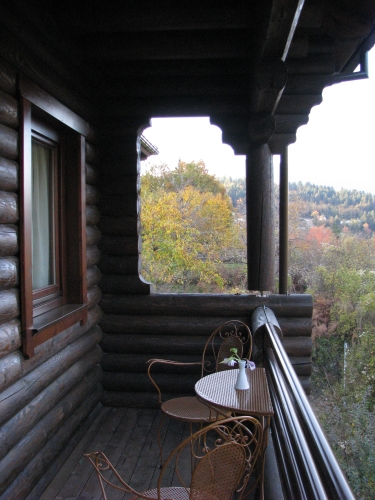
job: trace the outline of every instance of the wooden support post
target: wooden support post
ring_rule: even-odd
[[[283,153],[281,154],[280,169],[280,194],[279,217],[279,293],[283,294],[287,293],[288,287],[288,198],[289,194],[288,183],[288,146],[285,146]]]
[[[250,136],[252,140],[246,158],[247,228],[247,255],[248,277],[248,289],[259,291],[274,291],[275,285],[275,247],[274,224],[274,191],[273,158],[267,142],[274,131],[274,121],[271,115],[254,117],[250,125]]]

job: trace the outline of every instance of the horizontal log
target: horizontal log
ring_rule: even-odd
[[[36,426],[40,420],[59,404],[62,398],[77,385],[77,380],[84,380],[87,374],[91,371],[87,378],[89,378],[100,358],[101,354],[99,349],[96,345],[93,349],[44,389],[9,420],[3,424],[0,430],[0,459],[6,456],[14,446]],[[95,372],[95,381],[99,381],[100,376]]]
[[[140,175],[127,175],[125,171],[121,177],[121,178],[116,177],[115,179],[106,178],[101,187],[101,189],[103,196],[108,196],[112,197],[113,195],[128,196],[132,196],[140,194],[141,180]]]
[[[39,394],[53,383],[52,382],[61,376],[82,358],[95,348],[100,341],[102,336],[100,329],[93,329],[59,352],[40,365],[15,383],[9,387],[0,394],[0,425],[9,420]]]
[[[287,146],[296,142],[296,133],[283,134],[279,133],[275,133],[268,142],[271,152],[275,155],[279,155],[283,154]]]
[[[103,374],[102,385],[104,390],[134,392],[151,392],[154,387],[146,373],[128,373],[106,372]],[[170,374],[160,374],[155,377],[162,392],[176,393],[180,394],[185,393],[190,395],[194,395],[194,387],[196,383],[200,378],[200,374],[178,374],[178,376],[172,378]]]
[[[98,149],[92,144],[88,141],[86,141],[85,146],[86,163],[91,163],[94,165],[98,165],[100,162],[100,154]]]
[[[286,352],[289,356],[310,357],[312,354],[312,342],[311,338],[307,337],[291,337],[287,338],[283,338],[282,343]]]
[[[311,392],[311,377],[300,376],[298,377],[303,389],[308,396]]]
[[[284,337],[289,337],[289,336],[293,337],[300,336],[311,336],[312,328],[312,318],[284,318],[280,317],[278,321]]]
[[[296,114],[305,115],[310,113],[312,107],[321,104],[322,100],[322,95],[318,94],[319,95],[287,95],[283,94],[279,101],[276,113],[279,114]]]
[[[0,359],[0,391],[4,390],[7,387],[20,378],[22,374],[22,366],[24,358],[21,352],[18,350],[11,353]]]
[[[0,124],[5,125],[14,129],[17,129],[19,124],[18,111],[18,102],[15,98],[8,94],[0,90]]]
[[[135,255],[128,255],[124,256],[110,255],[103,255],[100,262],[100,268],[103,274],[112,275],[127,275],[132,274],[138,275],[141,270],[141,264],[139,254]]]
[[[116,255],[137,256],[141,251],[141,237],[137,235],[132,236],[102,236],[101,241],[100,239],[99,247],[103,255]]]
[[[101,237],[101,235],[100,231],[97,226],[86,226],[86,245],[89,246],[96,246],[99,241]]]
[[[249,317],[255,308],[265,306],[272,309],[277,318],[286,317],[299,317],[312,318],[312,296],[306,294],[258,296],[254,295],[196,294],[155,294],[140,297],[124,296],[104,296],[101,303],[101,307],[105,313],[163,316],[191,315],[208,317],[210,316],[235,318],[236,316]]]
[[[321,94],[324,88],[329,85],[332,80],[332,75],[314,75],[314,78],[312,78],[308,75],[300,74],[289,74],[286,86],[284,92],[291,95],[300,94],[307,94],[311,95],[316,94]]]
[[[29,462],[54,434],[63,421],[73,414],[75,410],[79,407],[87,396],[92,392],[100,377],[100,370],[95,370],[86,377],[80,380],[68,394],[54,407],[32,428],[32,432],[30,432],[23,437],[0,462],[0,493],[3,493]]]
[[[146,282],[141,276],[135,275],[121,275],[123,276],[104,275],[101,280],[100,287],[103,293],[110,294],[121,294],[144,295],[149,295],[151,290],[151,284]]]
[[[18,259],[15,257],[4,257],[0,259],[0,290],[8,289],[16,287],[18,284]]]
[[[100,363],[104,371],[113,372],[145,373],[149,367],[147,363],[151,356],[149,353],[134,354],[120,353],[115,352],[113,353],[103,353],[103,355]],[[192,373],[201,374],[201,366],[196,365],[190,366],[182,366],[158,363],[152,366],[152,373],[167,373],[171,375],[181,373]],[[193,362],[200,363],[202,358],[202,353],[196,353],[194,354],[185,354],[173,355],[170,359],[177,362],[184,363],[191,363]]]
[[[288,74],[292,75],[297,74],[303,74],[307,76],[314,74],[327,75],[332,75],[336,72],[335,63],[335,54],[311,54],[306,58],[301,58],[289,59],[287,64],[288,68]]]
[[[20,313],[19,304],[19,299],[18,290],[14,289],[6,290],[0,291],[0,324],[8,322],[18,317]]]
[[[68,458],[72,442],[76,441],[78,432],[80,435],[88,424],[89,427],[91,415],[96,412],[103,393],[102,389],[98,386],[95,391],[88,395],[84,401],[49,437],[46,443],[38,452],[33,459],[29,461],[4,493],[2,499],[40,498],[40,491],[31,491],[34,486],[39,487],[41,480],[47,480],[47,485],[53,478],[58,471],[56,459],[60,461],[62,457]],[[46,471],[52,472],[51,477],[46,476]],[[66,461],[62,458],[60,466]]]
[[[98,224],[100,220],[101,215],[98,208],[94,205],[87,205],[86,208],[86,224],[89,226],[93,226]]]
[[[132,217],[128,217],[124,216],[120,217],[116,217],[102,216],[99,224],[99,228],[104,235],[111,236],[133,236],[137,235],[141,233],[141,225],[140,218],[136,216]]]
[[[18,133],[14,130],[4,125],[0,124],[0,155],[8,159],[13,160],[18,160]]]
[[[39,495],[34,496],[29,493],[40,480],[45,478],[45,473],[50,470],[51,464],[56,458],[61,456],[69,447],[72,438],[75,438],[77,431],[81,432],[82,427],[86,427],[86,422],[91,414],[97,407],[103,392],[98,386],[87,398],[84,404],[74,411],[74,413],[64,420],[61,424],[48,438],[44,445],[31,460],[27,461],[23,469],[4,493],[3,499],[18,499],[25,498],[33,499],[39,498]]]
[[[98,329],[101,333],[101,329],[96,325],[100,322],[102,315],[102,310],[97,306],[88,310],[88,315],[86,324],[82,326],[78,323],[69,328],[65,331],[40,345],[35,350],[35,355],[29,359],[25,359],[20,351],[16,351],[0,359],[0,391],[4,390],[9,386],[17,381],[54,355],[75,341],[81,336],[92,329]]]
[[[204,337],[206,340],[212,332],[229,319],[223,316],[219,317],[181,316],[157,316],[125,315],[127,316],[106,314],[101,321],[101,327],[105,333],[121,334],[126,332],[127,335],[147,335],[155,337],[160,335],[169,336],[177,336],[175,337],[194,335]],[[250,317],[241,316],[234,318],[250,325]],[[168,342],[174,342],[171,338]]]
[[[86,203],[89,205],[95,205],[97,204],[99,200],[101,195],[99,189],[92,185],[88,184],[86,184]]]
[[[93,266],[88,268],[87,269],[87,288],[89,289],[97,285],[98,285],[99,282],[101,278],[102,274],[98,267],[97,266]]]
[[[85,166],[86,168],[86,183],[89,184],[94,184],[94,185],[98,182],[99,176],[99,174],[97,169],[95,166],[91,165],[88,163],[87,162]]]
[[[140,214],[140,199],[135,191],[134,195],[127,195],[126,197],[121,195],[107,196],[102,196],[98,204],[99,211],[105,216],[120,217],[126,216],[134,217]]]
[[[186,355],[202,353],[208,336],[194,335],[176,335],[172,340],[170,335],[162,335],[152,336],[144,335],[141,331],[139,336],[130,335],[104,334],[103,338],[100,344],[104,352],[121,353],[127,353],[128,355],[148,353],[153,353],[148,357],[160,357],[172,360],[174,355]]]
[[[307,365],[297,365],[293,366],[294,369],[298,377],[303,376],[311,377],[312,373],[312,364],[309,365],[305,364]]]
[[[17,95],[16,94],[16,71],[7,64],[0,60],[0,89],[5,92],[13,96]]]
[[[18,166],[16,162],[7,159],[0,156],[0,190],[12,192],[17,190],[19,186],[18,185]]]
[[[5,256],[10,256],[14,255],[18,253],[18,236],[17,227],[13,225],[9,224],[0,224],[0,255]]]
[[[0,324],[0,358],[1,358],[13,352],[20,347],[22,343],[21,336],[21,326],[19,320],[13,320],[8,323]]]
[[[309,115],[278,115],[274,116],[276,125],[275,134],[295,134],[297,130],[300,126],[308,123],[309,119]]]
[[[87,291],[87,297],[88,307],[90,308],[96,305],[100,302],[102,294],[100,289],[97,285]]]
[[[18,203],[18,196],[14,193],[4,192],[6,191],[0,191],[0,224],[12,224],[18,222],[19,218]]]
[[[99,261],[101,256],[101,252],[97,246],[87,246],[86,251],[86,257],[87,267],[90,267],[96,265]]]

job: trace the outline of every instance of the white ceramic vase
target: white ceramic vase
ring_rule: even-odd
[[[240,390],[244,390],[249,389],[249,385],[247,375],[245,370],[246,362],[245,360],[240,360],[239,362],[238,360],[239,367],[237,379],[235,386],[235,389]]]

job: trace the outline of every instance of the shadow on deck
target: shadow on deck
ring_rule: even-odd
[[[84,453],[95,451],[102,451],[106,454],[123,478],[135,489],[140,492],[156,487],[159,474],[159,450],[157,438],[161,414],[160,410],[152,410],[129,408],[116,408],[104,407],[79,442],[38,500],[97,500],[102,498],[98,480],[91,465],[87,459],[83,457]],[[163,453],[165,457],[185,438],[189,435],[190,429],[189,425],[172,419],[165,419],[163,426]],[[281,492],[274,487],[277,481],[277,473],[273,464],[272,442],[270,442],[269,449],[266,482],[266,498],[277,500],[283,498]],[[110,500],[127,499],[131,496],[112,489],[108,496]],[[28,500],[37,500],[35,496],[30,496]]]

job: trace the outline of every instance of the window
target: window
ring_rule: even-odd
[[[31,238],[32,270],[32,287],[34,316],[62,304],[61,276],[62,270],[62,264],[60,257],[61,226],[58,215],[62,212],[61,203],[61,193],[59,193],[59,136],[54,130],[40,127],[37,122],[32,121],[31,148]]]
[[[21,83],[22,120],[21,135],[22,150],[20,203],[21,245],[20,269],[23,346],[24,353],[30,357],[37,346],[78,322],[85,322],[87,315],[85,224],[85,153],[85,139],[80,132],[66,125],[66,117],[60,120],[44,110],[57,109],[61,118],[61,107],[51,108],[51,97],[44,107],[40,92],[34,96],[33,88]],[[65,114],[70,115],[69,110],[65,109]]]

